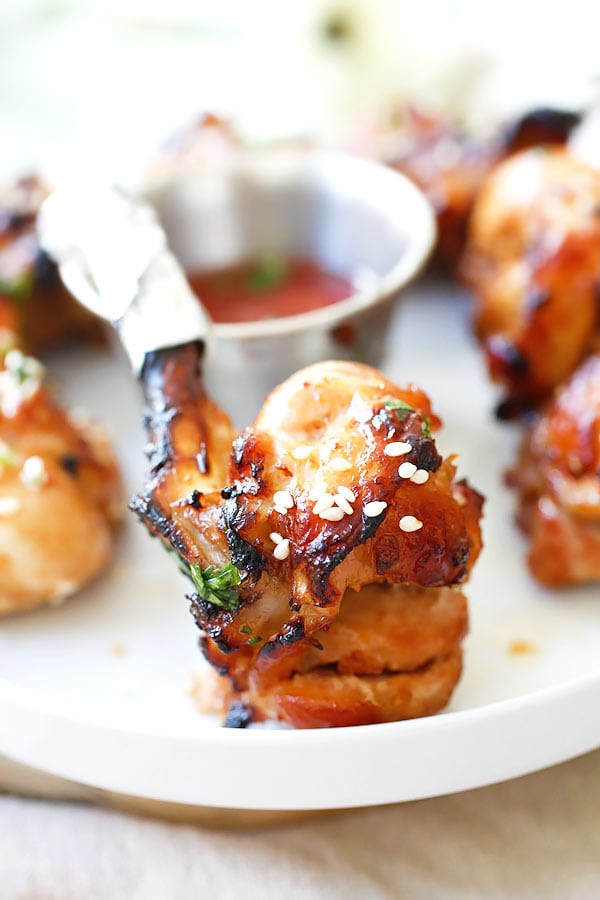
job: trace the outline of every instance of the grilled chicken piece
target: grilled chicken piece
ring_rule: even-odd
[[[581,118],[577,113],[551,108],[534,109],[502,129],[498,135],[486,140],[476,140],[448,118],[429,114],[410,104],[396,107],[386,123],[380,124],[366,135],[366,141],[373,144],[368,150],[387,164],[408,176],[424,191],[436,211],[438,230],[436,259],[445,269],[457,271],[467,239],[468,221],[477,197],[494,167],[506,157],[520,150],[534,146],[565,143],[571,131]]]
[[[505,418],[539,405],[557,385],[569,377],[598,338],[598,285],[600,274],[600,174],[561,149],[537,150],[521,152],[498,167],[481,192],[472,216],[464,271],[476,292],[476,330],[486,350],[491,376],[506,388],[506,396],[498,411]]]
[[[230,690],[226,696],[233,707],[233,716],[239,716],[243,708],[252,710],[255,718],[279,719],[297,727],[315,727],[365,724],[411,718],[431,714],[446,705],[461,674],[461,643],[468,629],[468,615],[465,597],[457,587],[423,588],[416,585],[392,585],[370,584],[357,591],[347,590],[338,616],[331,626],[321,631],[312,646],[300,641],[287,648],[286,654],[265,669],[261,659],[250,672],[246,690],[236,693]]]
[[[600,355],[594,355],[586,360],[526,433],[517,464],[509,474],[508,481],[518,491],[520,504],[518,521],[530,538],[529,564],[533,574],[543,585],[556,586],[600,580]]]
[[[367,585],[417,585],[434,589],[464,581],[480,549],[480,496],[463,482],[456,482],[453,459],[441,460],[429,429],[439,425],[426,396],[416,388],[401,390],[372,368],[352,363],[320,363],[294,375],[269,396],[255,423],[233,440],[230,422],[202,391],[197,345],[187,345],[148,356],[143,375],[148,400],[151,459],[148,489],[131,504],[153,534],[160,536],[192,576],[199,591],[191,596],[193,614],[203,634],[204,655],[222,674],[227,674],[239,700],[250,707],[257,718],[274,715],[298,726],[356,723],[402,717],[401,704],[391,688],[375,694],[367,715],[351,700],[344,714],[336,705],[315,718],[303,710],[296,716],[288,703],[274,698],[288,695],[283,685],[311,669],[322,675],[324,668],[370,678],[371,670],[351,672],[349,658],[338,656],[336,637],[343,596]],[[389,662],[404,671],[427,670],[451,655],[454,662],[444,667],[458,678],[460,637],[452,646],[434,650],[415,648],[417,660],[391,654]],[[380,646],[355,639],[353,652],[384,677],[391,675]],[[444,693],[436,676],[417,703],[406,705],[406,716],[429,713]],[[378,610],[368,591],[364,602],[374,608],[373,628],[385,620],[387,605]],[[398,610],[406,617],[401,592]]]
[[[500,145],[505,156],[535,147],[546,146],[562,146],[566,145],[573,131],[582,120],[582,114],[576,111],[552,107],[539,107],[528,111],[505,128],[500,140]]]
[[[0,344],[7,340],[30,353],[34,353],[65,340],[77,339],[98,340],[103,333],[100,321],[74,300],[61,283],[55,265],[41,249],[36,232],[36,221],[39,208],[48,191],[38,179],[30,177],[21,179],[0,195]]]
[[[385,124],[380,124],[373,132],[374,147],[370,151],[388,165],[406,175],[420,187],[429,199],[436,213],[438,232],[435,260],[443,267],[452,271],[456,269],[465,244],[468,219],[476,196],[498,157],[498,150],[495,144],[478,142],[470,138],[449,119],[428,114],[412,105],[404,105],[396,108]]]
[[[90,422],[75,421],[56,404],[42,384],[43,369],[37,361],[12,349],[0,365],[0,615],[18,612],[47,603],[57,604],[78,590],[102,571],[110,558],[113,529],[122,513],[122,493],[120,479],[108,441],[99,427]]]

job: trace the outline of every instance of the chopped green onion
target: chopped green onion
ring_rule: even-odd
[[[401,399],[390,398],[386,398],[383,402],[386,407],[390,409],[397,410],[404,410],[408,412],[415,412],[414,408]]]
[[[392,398],[387,398],[383,401],[386,408],[396,411],[400,422],[404,423],[410,414],[415,412],[415,409],[403,400]]]
[[[0,294],[3,294],[15,300],[25,300],[32,294],[35,284],[34,273],[28,272],[17,278],[9,280],[0,277]]]
[[[279,255],[274,253],[270,253],[264,255],[258,262],[255,267],[248,275],[246,281],[246,285],[249,290],[258,293],[269,291],[281,284],[284,279],[287,272],[287,267],[285,259]]]
[[[236,587],[241,581],[240,575],[234,564],[230,563],[219,569],[209,566],[204,569],[198,564],[190,564],[190,574],[200,596],[207,602],[231,612],[235,611],[239,604],[239,596]]]

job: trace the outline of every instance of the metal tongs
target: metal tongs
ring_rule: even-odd
[[[210,340],[211,324],[208,315],[191,289],[180,265],[168,247],[166,236],[153,209],[149,205],[133,199],[117,188],[94,189],[60,189],[50,195],[42,205],[38,218],[38,231],[42,247],[56,263],[65,286],[89,310],[112,323],[117,329],[136,375],[140,375],[147,353],[196,341],[205,349]]]

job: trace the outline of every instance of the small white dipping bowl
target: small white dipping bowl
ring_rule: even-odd
[[[143,192],[146,199],[154,206],[167,233],[172,250],[189,273],[232,266],[275,253],[283,257],[309,259],[357,286],[352,296],[310,312],[278,318],[214,325],[214,340],[206,359],[207,388],[240,425],[251,421],[269,391],[297,369],[324,359],[354,359],[377,365],[381,359],[393,301],[423,267],[435,241],[435,219],[427,199],[407,178],[381,165],[363,159],[326,151],[301,149],[276,149],[242,154],[217,169],[184,170]]]

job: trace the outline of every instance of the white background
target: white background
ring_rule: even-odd
[[[474,0],[273,0],[221,0],[217,3],[201,0],[0,0],[0,177],[35,167],[59,176],[77,169],[111,175],[133,174],[162,137],[207,108],[231,113],[248,136],[259,141],[274,135],[303,134],[338,141],[350,125],[385,105],[391,97],[414,97],[451,110],[484,128],[498,116],[536,102],[579,103],[592,96],[597,65],[600,8],[592,0],[481,2]],[[346,38],[336,42],[324,36],[332,20],[343,24]]]

